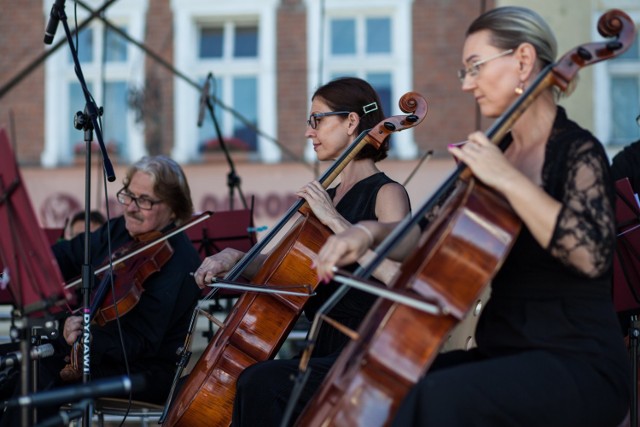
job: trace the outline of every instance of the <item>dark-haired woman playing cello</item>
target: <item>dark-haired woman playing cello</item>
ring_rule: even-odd
[[[482,132],[472,133],[463,147],[451,147],[450,152],[469,167],[477,179],[504,196],[524,224],[515,244],[492,283],[492,295],[481,316],[476,331],[477,349],[441,354],[405,398],[394,421],[396,426],[615,426],[621,422],[629,407],[631,377],[629,363],[611,300],[610,287],[615,238],[613,201],[614,197],[605,152],[594,136],[568,119],[563,109],[556,104],[551,88],[536,99],[513,126],[506,138],[513,140],[504,155]],[[492,119],[502,115],[544,67],[556,59],[556,44],[552,32],[539,15],[525,8],[505,7],[492,10],[477,18],[469,27],[463,50],[462,89],[475,97],[483,115]],[[332,277],[332,268],[357,258],[370,245],[370,236],[359,228],[353,228],[330,238],[319,254],[318,273],[326,279]],[[380,242],[392,227],[370,222],[362,224]]]
[[[410,210],[408,195],[403,187],[389,178],[376,167],[375,163],[385,158],[389,147],[387,140],[378,150],[369,145],[363,148],[341,173],[339,185],[326,192],[316,180],[303,187],[296,193],[308,202],[315,216],[334,232],[343,231],[352,224],[365,219],[388,222],[400,221]],[[362,131],[372,128],[384,119],[378,95],[368,83],[360,79],[347,77],[334,80],[317,89],[312,98],[311,111],[304,136],[310,139],[319,160],[335,160],[349,146]],[[248,425],[279,426],[294,384],[290,375],[297,373],[299,360],[269,360],[249,367],[238,378],[232,425]],[[310,397],[348,340],[343,334],[330,327],[321,329],[310,364],[311,376],[303,393],[297,412],[301,411],[304,400]],[[375,300],[370,294],[351,290],[329,315],[349,328],[356,328]],[[206,259],[196,274],[196,282],[201,286],[231,269],[243,254],[238,251],[227,249]],[[331,282],[318,285],[317,295],[311,298],[305,307],[305,315],[311,319],[322,304],[335,290],[339,284]],[[388,281],[395,270],[384,266],[376,272],[379,279]]]

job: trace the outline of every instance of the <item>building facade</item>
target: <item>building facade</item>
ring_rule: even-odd
[[[421,93],[429,102],[429,114],[420,127],[393,135],[391,157],[381,167],[400,182],[413,175],[408,187],[414,205],[421,203],[453,163],[446,153],[446,144],[464,139],[474,129],[486,129],[490,123],[479,118],[473,99],[460,91],[457,75],[465,28],[478,13],[498,5],[518,4],[540,11],[557,33],[560,55],[579,44],[598,39],[595,22],[603,11],[616,6],[640,23],[640,4],[634,0],[543,0],[539,1],[439,0],[252,0],[233,2],[222,0],[86,0],[81,3],[67,2],[65,10],[70,28],[86,23],[73,39],[88,90],[102,110],[102,138],[118,175],[116,182],[102,186],[98,155],[93,156],[92,206],[104,210],[105,200],[113,200],[125,166],[146,154],[169,154],[183,165],[189,177],[197,210],[231,208],[229,183],[231,167],[221,149],[221,142],[227,147],[241,185],[235,190],[233,207],[241,207],[240,193],[253,200],[258,224],[272,224],[289,206],[296,189],[317,176],[327,166],[313,164],[313,150],[303,136],[312,92],[322,83],[345,74],[366,78],[379,91],[386,115],[401,114],[396,101],[408,91]],[[9,132],[35,208],[44,226],[60,226],[66,217],[84,205],[85,132],[74,128],[74,119],[86,104],[61,22],[51,47],[41,43],[53,0],[24,0],[19,7],[9,0],[0,0],[0,95],[0,125]],[[640,56],[637,42],[623,57],[583,70],[576,92],[562,102],[575,120],[595,133],[612,151],[640,137],[635,118],[640,112]],[[213,108],[202,108],[202,88],[206,84]],[[419,161],[431,149],[436,155],[426,166]],[[118,212],[117,205],[110,203],[112,215]]]

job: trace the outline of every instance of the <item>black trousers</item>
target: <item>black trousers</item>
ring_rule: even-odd
[[[569,356],[561,356],[544,351],[531,351],[495,358],[479,358],[477,352],[454,351],[439,356],[432,368],[407,395],[400,407],[393,425],[397,427],[422,426],[487,426],[495,427],[506,426],[585,427],[615,427],[621,422],[628,410],[629,396],[623,393],[601,372],[581,359]]]
[[[299,369],[299,359],[291,359],[287,360],[271,360],[258,363],[244,370],[238,379],[233,412],[232,427],[244,426],[248,427],[259,426],[280,426],[294,386],[294,381]],[[297,403],[289,424],[293,424],[320,385],[339,355],[339,353],[328,356],[311,358],[308,365],[310,370],[309,377]]]

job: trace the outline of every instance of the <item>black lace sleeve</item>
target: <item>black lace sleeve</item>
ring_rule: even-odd
[[[555,179],[561,178],[557,185],[560,192],[558,199],[562,202],[562,208],[558,216],[554,232],[548,248],[551,254],[562,262],[576,271],[589,277],[597,277],[608,271],[611,266],[615,241],[615,220],[613,204],[614,200],[606,156],[599,142],[585,131],[577,140],[563,141],[565,154],[559,157],[564,160]]]

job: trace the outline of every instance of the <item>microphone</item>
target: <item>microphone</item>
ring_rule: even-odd
[[[57,30],[58,25],[59,21],[59,11],[64,11],[64,0],[55,0],[55,2],[51,9],[50,17],[45,30],[44,41],[45,44],[52,44],[53,39]]]
[[[200,102],[197,126],[201,127],[204,119],[205,109],[208,104],[209,98],[210,84],[210,80],[212,77],[212,73],[209,73],[206,78],[201,94],[200,98]]]
[[[10,399],[4,402],[4,407],[57,405],[80,400],[84,398],[90,398],[126,394],[132,391],[137,391],[143,388],[145,382],[143,376],[136,376],[130,379],[128,376],[121,376],[112,378],[97,380],[73,386],[59,388]]]
[[[33,360],[37,360],[48,357],[52,356],[55,352],[52,344],[48,343],[49,344],[45,344],[32,347],[30,351],[30,358]],[[3,356],[0,356],[0,370],[4,369],[8,367],[19,366],[22,359],[22,354],[19,350],[15,352],[9,353]]]

